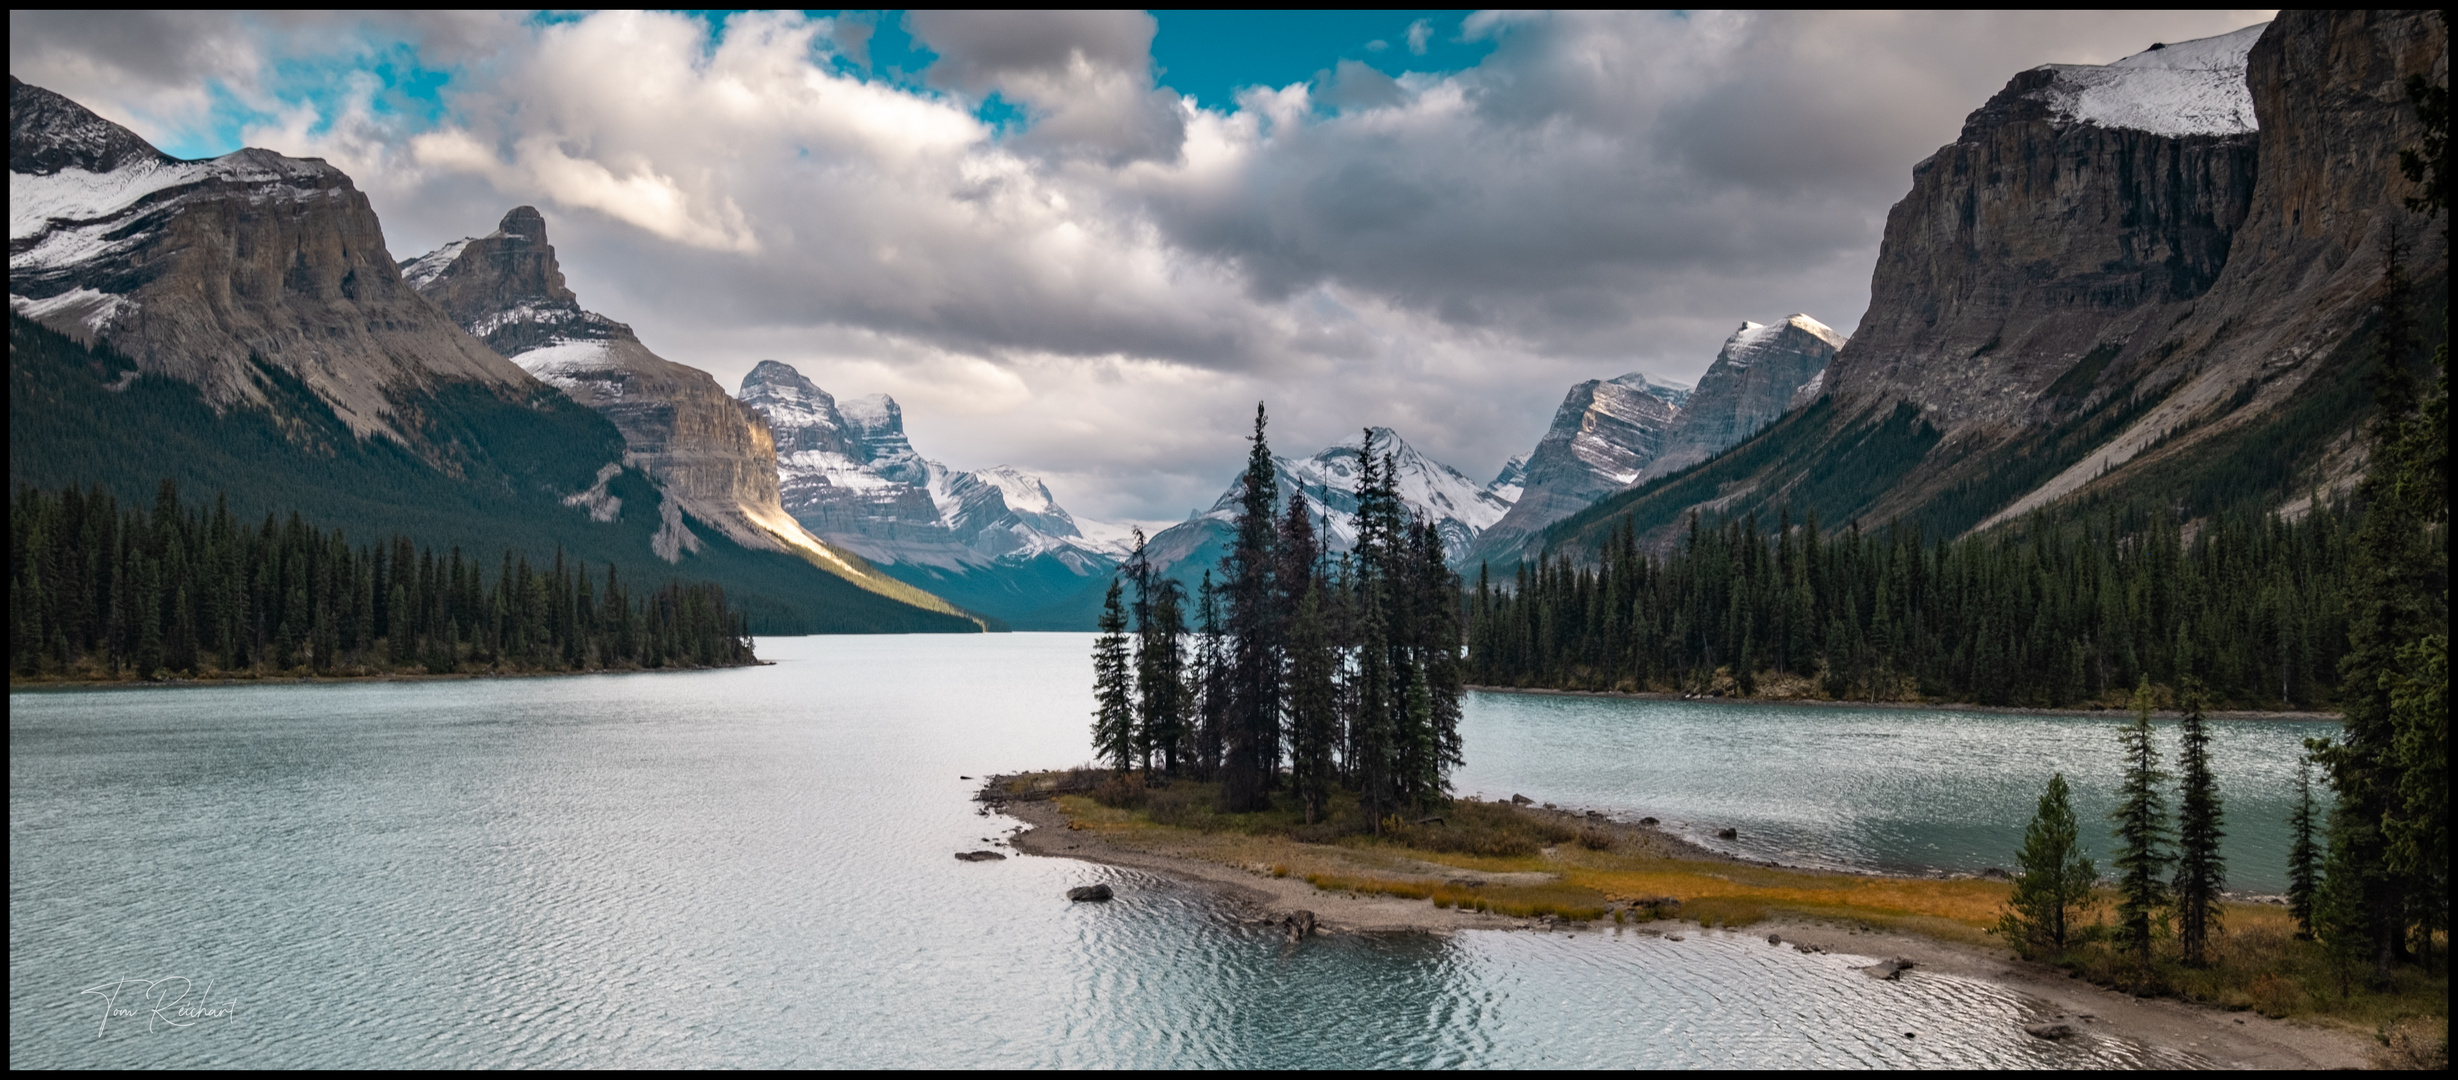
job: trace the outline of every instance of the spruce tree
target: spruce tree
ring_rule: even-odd
[[[1190,682],[1193,693],[1193,773],[1208,780],[1217,776],[1221,768],[1228,712],[1227,667],[1223,651],[1224,630],[1218,596],[1210,569],[1203,572],[1197,595],[1196,645]]]
[[[2019,865],[2007,911],[2000,919],[1998,933],[2027,955],[2055,954],[2066,949],[2076,917],[2092,903],[2091,893],[2097,878],[2096,865],[2081,853],[2079,827],[2072,810],[2068,784],[2059,773],[2053,775],[2026,830]]]
[[[1174,580],[1161,579],[1149,587],[1150,596],[1136,640],[1135,668],[1138,693],[1138,753],[1147,772],[1157,765],[1168,775],[1178,771],[1193,695],[1188,687],[1182,586]]]
[[[2316,823],[2312,776],[2312,758],[2308,755],[2299,759],[2299,793],[2297,806],[2290,817],[2291,845],[2289,853],[2287,901],[2290,915],[2298,927],[2297,938],[2311,940],[2315,933],[2315,907],[2320,875],[2320,854],[2315,843]]]
[[[2172,834],[2161,786],[2168,777],[2160,768],[2151,723],[2153,696],[2147,677],[2135,692],[2135,722],[2119,730],[2126,765],[2119,790],[2119,805],[2111,812],[2117,849],[2112,861],[2117,872],[2118,930],[2123,947],[2133,954],[2147,977],[2156,923],[2161,922],[2170,899],[2164,878],[2173,858],[2170,848]]]
[[[1301,802],[1307,823],[1323,820],[1328,807],[1336,767],[1335,754],[1339,736],[1339,697],[1336,682],[1339,664],[1323,602],[1323,587],[1310,587],[1301,599],[1289,633],[1287,702],[1289,723],[1291,784]]]
[[[2178,760],[2180,788],[2174,887],[2178,936],[2185,964],[2203,966],[2210,936],[2220,931],[2222,914],[2220,895],[2226,884],[2225,863],[2220,851],[2224,820],[2220,796],[2210,764],[2209,737],[2201,687],[2187,681]]]
[[[1095,708],[1092,729],[1092,743],[1096,757],[1107,762],[1113,770],[1122,773],[1132,768],[1136,752],[1135,709],[1126,615],[1120,581],[1114,577],[1106,594],[1093,656]]]
[[[1232,522],[1233,548],[1223,557],[1221,590],[1226,624],[1227,700],[1221,794],[1222,809],[1233,813],[1267,809],[1278,756],[1281,677],[1277,609],[1274,598],[1277,469],[1266,439],[1267,417],[1262,403],[1258,404],[1247,467],[1240,481],[1240,498]]]

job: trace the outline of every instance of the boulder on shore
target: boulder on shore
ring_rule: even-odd
[[[1871,978],[1889,981],[1899,981],[1902,972],[1915,968],[1917,964],[1907,959],[1897,958],[1884,961],[1859,969]]]
[[[2027,1034],[2040,1039],[2054,1041],[2070,1037],[2075,1033],[2073,1028],[2068,1024],[2043,1022],[2023,1025],[2023,1029]]]
[[[1071,902],[1108,901],[1114,897],[1111,888],[1104,883],[1070,888],[1066,896]]]
[[[1286,927],[1288,939],[1293,943],[1313,934],[1317,931],[1317,918],[1313,912],[1303,909],[1290,912],[1282,921],[1282,925]]]

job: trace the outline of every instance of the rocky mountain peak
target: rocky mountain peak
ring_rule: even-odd
[[[859,458],[861,451],[849,438],[848,426],[833,397],[789,365],[767,359],[755,366],[742,382],[735,397],[767,418],[781,458],[802,451],[821,451],[853,459]]]
[[[582,309],[562,274],[541,213],[526,204],[507,211],[494,233],[453,242],[400,264],[403,278],[446,311],[455,321],[503,355],[512,357],[559,342],[638,340],[628,325]]]
[[[112,172],[128,164],[167,165],[177,162],[128,129],[105,119],[62,95],[24,83],[10,75],[11,172],[45,177],[71,168],[94,173]]]
[[[1847,338],[1809,315],[1796,313],[1772,325],[1746,321],[1729,336],[1665,439],[1663,452],[1632,479],[1639,482],[1689,467],[1757,433],[1790,408],[1808,383],[1820,378]]]

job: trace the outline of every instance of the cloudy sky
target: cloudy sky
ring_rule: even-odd
[[[1480,480],[1532,446],[1570,383],[1636,371],[1692,382],[1738,323],[1806,312],[1848,332],[1860,319],[1886,211],[1908,187],[1910,172],[2015,72],[2046,62],[2093,63],[2262,21],[2267,12],[1975,13],[1349,13],[340,15],[11,11],[11,73],[68,95],[184,157],[254,146],[332,159],[372,197],[397,258],[487,230],[514,204],[538,205],[583,304],[634,325],[652,349],[734,384],[759,359],[786,360],[840,397],[885,392],[902,402],[916,449],[962,469],[1009,463],[1039,472],[1079,516],[1169,521],[1210,502],[1235,471],[1254,402],[1269,401],[1276,450],[1302,454],[1376,423]]]

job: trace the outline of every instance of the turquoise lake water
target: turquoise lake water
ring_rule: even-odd
[[[769,667],[712,672],[454,682],[11,693],[10,1066],[696,1066],[2097,1067],[2192,1063],[2117,1041],[2045,1044],[2020,1033],[2036,1005],[1995,985],[1916,971],[1891,984],[1858,975],[1864,957],[1798,954],[1746,935],[1489,932],[1314,939],[1294,949],[1193,890],[1138,872],[1038,857],[970,865],[951,859],[1013,823],[977,815],[966,776],[1087,759],[1088,635],[762,639]],[[2110,721],[1476,696],[1459,788],[1662,818],[1689,833],[1735,826],[1744,853],[1940,871],[2000,863],[2051,766],[2101,798]],[[2262,762],[2297,726],[2225,726],[2223,779],[2255,805],[2287,775]],[[1101,880],[1119,892],[1109,905],[1068,905],[1064,889]]]

